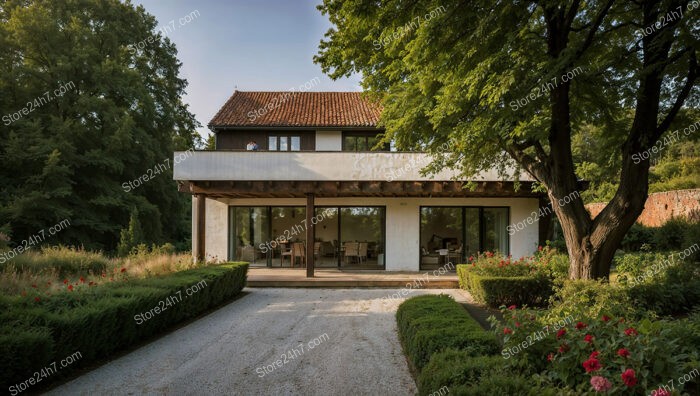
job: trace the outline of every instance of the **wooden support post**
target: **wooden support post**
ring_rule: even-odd
[[[193,239],[194,246],[195,261],[206,261],[205,233],[206,223],[206,196],[203,194],[197,194],[195,197],[195,209],[196,213],[195,218],[195,235]]]
[[[306,258],[307,278],[311,278],[314,277],[314,245],[315,241],[314,236],[314,224],[311,222],[315,215],[315,210],[314,193],[306,193],[307,200],[306,209]]]

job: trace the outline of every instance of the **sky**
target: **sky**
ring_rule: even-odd
[[[205,138],[210,132],[206,126],[215,114],[236,89],[242,91],[264,91],[269,90],[284,91],[306,85],[313,86],[309,91],[360,91],[359,76],[335,81],[323,74],[319,65],[313,63],[313,56],[317,54],[320,41],[331,25],[327,18],[315,8],[322,0],[133,0],[134,4],[141,5],[158,20],[159,27],[177,47],[178,57],[182,64],[180,77],[188,81],[187,93],[183,99],[202,126],[198,131]]]

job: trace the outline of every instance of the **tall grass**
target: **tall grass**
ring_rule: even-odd
[[[136,252],[126,258],[109,258],[98,252],[60,246],[43,248],[39,251],[28,251],[0,265],[0,293],[7,295],[14,295],[41,290],[44,294],[63,288],[66,284],[101,283],[115,278],[117,274],[122,278],[143,278],[176,272],[201,266],[203,264],[195,264],[189,254],[183,254],[156,252]]]

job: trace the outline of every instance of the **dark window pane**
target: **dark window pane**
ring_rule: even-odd
[[[508,254],[508,235],[507,231],[508,219],[508,208],[483,208],[484,233],[483,238],[484,248],[483,246],[484,251],[498,251],[504,254]]]

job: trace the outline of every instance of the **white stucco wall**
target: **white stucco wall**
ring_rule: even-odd
[[[419,271],[419,230],[420,206],[510,206],[510,225],[527,219],[533,212],[538,210],[538,200],[534,198],[317,198],[316,206],[386,206],[386,255],[385,262],[387,271]],[[291,199],[223,199],[219,201],[207,199],[206,249],[208,257],[213,256],[225,259],[227,255],[228,231],[228,205],[243,206],[305,206],[305,199]],[[511,254],[516,258],[531,254],[536,250],[538,243],[538,224],[536,222],[509,236]]]
[[[226,261],[228,254],[228,204],[211,199],[206,199],[205,247],[207,261]],[[196,234],[197,212],[195,206],[195,200],[193,197],[192,202],[192,212],[193,216],[192,227],[192,239],[193,243],[192,248],[194,258],[194,242],[196,238]]]
[[[342,151],[342,131],[322,131],[318,130],[320,131],[316,131],[316,151]]]

